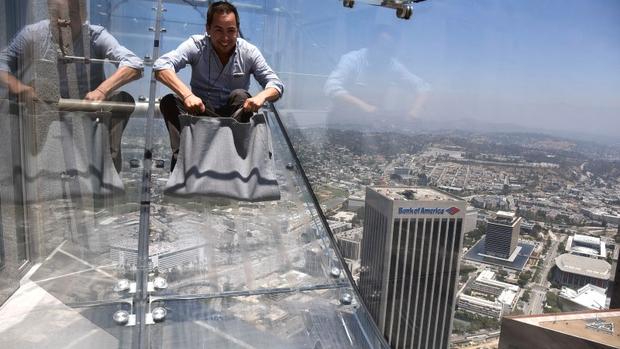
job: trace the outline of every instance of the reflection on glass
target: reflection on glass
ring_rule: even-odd
[[[3,77],[28,87],[20,94],[0,83],[0,233],[0,333],[2,348],[65,347],[369,348],[400,347],[432,348],[471,345],[491,347],[523,321],[514,321],[508,331],[500,330],[508,316],[609,307],[618,248],[618,153],[616,132],[619,88],[617,51],[618,7],[615,0],[587,3],[574,0],[478,2],[420,2],[413,21],[396,20],[392,11],[362,2],[389,5],[397,2],[358,1],[353,9],[343,8],[341,1],[251,0],[237,2],[242,27],[230,27],[256,45],[288,88],[271,110],[259,110],[271,134],[271,158],[280,199],[256,202],[200,195],[185,197],[168,192],[170,144],[158,97],[171,93],[149,70],[161,53],[173,50],[204,28],[209,1],[90,0],[59,10],[57,1],[0,1],[0,44],[7,52],[41,33],[30,31],[47,18],[49,57],[33,41]],[[97,53],[89,37],[108,33],[145,60],[147,78],[119,87],[105,84],[125,67],[121,58]],[[605,333],[615,312],[548,324],[548,314],[535,318],[542,328],[567,326],[609,339],[612,347],[620,346],[615,335]],[[115,115],[121,120],[123,161],[115,166],[108,121]],[[111,90],[129,92],[136,101],[97,100]],[[206,90],[206,100],[215,106],[232,91]],[[185,83],[200,69],[172,70]],[[227,74],[225,59],[215,54],[211,62],[221,63],[212,73]],[[602,136],[585,142],[588,131],[610,136],[606,145]],[[346,267],[359,282],[359,294],[350,282]],[[258,83],[246,90],[255,96],[265,88]],[[499,254],[492,250],[506,243],[510,249]],[[515,217],[508,227],[496,218]],[[458,200],[428,200],[437,194]],[[190,166],[200,163],[178,153]],[[544,338],[539,346],[562,342]]]
[[[232,15],[232,26],[217,20],[206,29],[210,36],[197,35],[216,67],[193,65],[192,74],[207,74],[206,89],[196,88],[194,79],[190,85],[204,106],[211,104],[217,114],[232,114],[221,110],[231,92],[241,88],[245,91],[234,107],[261,118],[269,136],[254,138],[254,143],[267,145],[268,151],[260,155],[272,163],[272,174],[279,196],[268,201],[235,199],[200,195],[173,195],[164,189],[171,176],[166,159],[170,155],[164,119],[158,118],[158,109],[165,110],[165,99],[157,99],[155,73],[146,81],[123,86],[141,74],[142,62],[118,41],[142,55],[152,50],[145,64],[158,66],[157,47],[175,47],[180,39],[173,34],[204,26],[204,19],[196,14],[208,4],[168,3],[164,13],[158,1],[48,1],[32,1],[32,13],[25,10],[20,25],[27,16],[35,22],[12,32],[2,56],[6,66],[3,77],[10,96],[4,106],[10,110],[1,131],[7,134],[0,141],[12,149],[2,170],[2,240],[8,252],[1,261],[15,260],[16,245],[7,234],[22,231],[24,256],[31,260],[21,268],[8,263],[0,273],[11,285],[2,288],[0,318],[3,348],[19,348],[29,345],[53,348],[77,346],[112,347],[176,347],[383,348],[384,342],[350,284],[318,210],[274,111],[260,109],[264,103],[281,97],[284,86],[256,48],[236,36],[240,31]],[[267,21],[271,7],[243,6],[241,17],[251,24]],[[262,88],[249,97],[251,74]],[[238,57],[230,50],[231,39],[246,52]],[[257,120],[240,118],[234,123],[243,128]],[[169,29],[149,33],[147,28],[160,29],[164,20]],[[189,166],[200,162],[180,154]],[[154,6],[153,17],[140,10]],[[228,150],[237,151],[236,144],[227,144]],[[87,18],[107,27],[88,24]],[[186,25],[173,25],[179,17]],[[9,208],[16,220],[7,219]],[[144,109],[148,111],[144,129]],[[170,86],[179,97],[184,95]]]
[[[9,335],[8,347],[20,347],[37,336],[33,334],[38,328],[40,345],[47,346],[47,342],[62,341],[63,335],[88,328],[88,324],[68,308],[68,304],[89,304],[119,299],[127,296],[114,291],[115,282],[121,278],[132,278],[132,271],[118,268],[111,257],[110,242],[125,234],[133,234],[131,225],[123,231],[109,231],[109,226],[114,220],[135,208],[136,204],[128,204],[123,201],[133,195],[120,174],[123,167],[121,152],[122,143],[128,141],[122,134],[135,108],[134,97],[118,88],[142,76],[143,61],[123,45],[102,26],[88,24],[87,1],[67,0],[3,2],[1,6],[11,18],[1,30],[7,36],[0,54],[0,106],[2,113],[0,124],[0,141],[4,150],[0,156],[0,203],[4,268],[1,272],[0,300],[10,305],[1,317],[8,320],[0,331]],[[51,324],[58,320],[73,321],[77,327],[60,328]],[[50,310],[45,316],[41,316],[41,308]]]
[[[77,98],[92,101],[104,101],[122,102],[117,105],[111,104],[109,115],[101,116],[101,122],[107,126],[109,148],[115,169],[120,172],[122,165],[122,160],[120,147],[122,134],[133,108],[133,99],[128,93],[116,90],[121,86],[139,77],[143,68],[142,61],[122,45],[101,26],[89,25],[86,19],[85,2],[76,0],[49,0],[49,19],[25,26],[2,52],[0,59],[0,82],[6,86],[9,92],[17,96],[19,100],[26,103],[36,115],[47,112],[53,112],[57,106],[61,110],[79,108],[80,104],[75,106],[61,99]],[[101,61],[105,59],[112,61],[119,66],[118,70],[106,79]],[[80,167],[74,169],[80,172]]]
[[[457,3],[423,2],[415,5],[416,13],[412,21],[395,21],[392,13],[356,2],[354,9],[343,9],[341,3],[324,1],[320,14],[310,4],[300,5],[297,19],[275,23],[268,28],[293,27],[281,52],[296,52],[282,57],[288,93],[284,99],[286,122],[303,166],[322,205],[354,276],[359,275],[361,296],[393,347],[441,347],[437,343],[459,347],[497,347],[504,318],[524,314],[523,322],[556,318],[551,316],[532,317],[537,314],[614,307],[611,279],[616,269],[619,215],[618,190],[618,100],[612,93],[620,87],[617,37],[619,8],[614,1],[602,1],[595,7],[576,1],[551,1],[543,10],[531,1],[480,3],[474,7]],[[451,261],[433,252],[445,248],[437,239],[407,240],[406,230],[379,219],[366,190],[417,185],[427,186],[462,197],[470,207],[462,208],[463,249],[454,244]],[[522,219],[522,225],[501,223],[506,228],[494,235],[493,221],[497,215]],[[609,325],[591,318],[590,312],[587,320],[574,321],[570,329]],[[516,325],[507,330],[513,344],[534,331],[516,332]],[[493,244],[511,247],[503,257],[493,253]],[[556,342],[536,336],[535,346],[551,346]],[[417,87],[407,77],[412,73],[425,78]],[[381,249],[391,235],[391,250]],[[399,272],[416,277],[402,289],[408,278]],[[323,91],[331,105],[316,96]],[[392,68],[395,60],[408,71]],[[374,230],[365,229],[368,222],[378,225]],[[417,273],[419,263],[429,273]],[[594,336],[603,337],[594,330],[583,330]],[[383,269],[389,281],[381,284]],[[410,248],[417,250],[410,264]],[[387,36],[376,27],[387,26]],[[373,47],[380,47],[380,54],[372,54]],[[428,94],[432,85],[432,98],[419,97]],[[326,84],[316,86],[322,75]],[[411,199],[406,207],[417,208]],[[367,1],[376,4],[393,2]]]
[[[231,296],[220,298],[184,301],[167,301],[167,306],[175,311],[169,313],[166,321],[153,327],[157,340],[162,342],[162,347],[172,347],[180,343],[189,348],[207,347],[232,348],[381,348],[380,340],[369,336],[366,328],[360,327],[360,323],[368,325],[368,319],[360,318],[358,304],[346,304],[337,300],[347,295],[350,290],[324,290],[318,291],[273,293],[253,296]]]
[[[327,127],[379,130],[383,131],[410,128],[417,116],[429,90],[429,85],[414,74],[391,53],[399,46],[400,40],[398,32],[387,26],[378,26],[373,30],[367,47],[352,51],[345,54],[341,57],[337,66],[330,74],[325,84],[325,92],[332,102],[327,118]]]

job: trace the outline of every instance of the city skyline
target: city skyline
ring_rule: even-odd
[[[586,235],[608,246],[618,246],[614,238],[620,218],[618,206],[617,173],[613,166],[589,172],[588,158],[600,152],[595,148],[578,146],[580,155],[570,155],[566,144],[544,135],[519,136],[510,134],[484,135],[475,133],[467,137],[454,133],[431,135],[426,134],[376,133],[335,129],[303,128],[289,131],[309,179],[342,249],[354,279],[359,278],[358,284],[363,291],[362,273],[368,272],[368,263],[361,262],[356,251],[358,244],[382,245],[387,243],[358,232],[362,226],[374,221],[367,204],[365,209],[358,206],[359,198],[364,198],[365,188],[398,186],[395,191],[401,191],[412,185],[426,185],[464,198],[469,205],[463,225],[471,227],[465,230],[459,279],[455,289],[459,296],[450,343],[456,348],[477,342],[480,347],[497,347],[501,318],[507,315],[573,311],[577,309],[607,309],[612,289],[589,285],[579,288],[557,279],[556,265],[558,258],[576,237]],[[498,211],[515,212],[516,220],[521,222],[518,234],[518,254],[512,263],[477,255],[484,252],[487,223]],[[617,248],[609,248],[598,257],[605,260],[587,263],[617,264]],[[380,297],[366,302],[370,312],[380,314]],[[401,212],[415,214],[415,205],[405,205]],[[385,261],[383,268],[388,269],[391,261],[385,259],[385,250],[382,258],[378,252],[374,256]],[[532,149],[544,152],[543,156],[532,156]]]

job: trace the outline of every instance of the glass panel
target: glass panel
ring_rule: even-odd
[[[3,336],[3,348],[34,348],[43,346],[47,348],[73,348],[80,347],[103,348],[126,348],[131,347],[132,327],[120,326],[113,321],[111,315],[118,311],[131,311],[129,304],[122,302],[114,302],[85,306],[70,305],[64,304],[43,289],[34,284],[29,284],[27,292],[14,294],[9,301],[4,304],[3,315],[3,321],[0,330]],[[37,305],[29,306],[35,300]]]
[[[35,91],[45,91],[46,96],[39,96],[43,103],[35,102],[31,118],[24,118],[26,197],[29,221],[29,233],[33,241],[40,241],[36,257],[45,259],[30,279],[46,289],[64,302],[83,302],[123,298],[113,289],[117,279],[134,279],[132,268],[121,261],[130,259],[136,248],[138,190],[135,183],[140,174],[129,164],[135,149],[142,147],[140,119],[132,116],[137,96],[129,94],[124,88],[135,91],[146,88],[143,80],[110,92],[109,80],[104,81],[104,75],[110,77],[117,68],[105,60],[112,60],[140,74],[142,60],[129,50],[123,49],[114,41],[114,32],[123,28],[114,28],[115,20],[110,20],[108,29],[92,25],[89,38],[79,26],[63,26],[61,21],[66,20],[76,23],[84,13],[78,8],[87,2],[66,2],[60,1],[58,13],[50,9],[50,22],[36,22],[33,26],[50,26],[52,47],[40,52],[52,56],[35,57],[31,63]],[[102,92],[108,95],[106,99],[117,104],[91,107],[92,103],[79,102],[85,98],[97,98]],[[125,4],[109,10],[107,17],[123,16],[135,11],[135,7]],[[147,26],[154,19],[145,17],[141,23],[143,32],[148,36]],[[56,39],[64,49],[52,54]],[[90,40],[89,47],[84,48],[83,41]],[[74,6],[67,12],[67,4]],[[58,74],[47,74],[58,69]],[[101,16],[105,9],[97,12]]]
[[[288,9],[295,15],[276,17],[265,23],[265,32],[278,31],[277,39],[265,39],[260,49],[274,53],[275,68],[284,80],[287,90],[277,105],[302,163],[342,249],[355,235],[361,243],[361,256],[347,261],[365,304],[392,347],[433,348],[465,343],[478,336],[480,346],[497,346],[501,318],[505,316],[592,308],[608,309],[616,265],[618,207],[618,120],[614,116],[620,106],[610,92],[620,87],[620,64],[617,38],[619,6],[610,0],[591,6],[578,1],[552,1],[541,7],[531,1],[485,2],[470,4],[430,1],[324,1],[308,2],[268,2]],[[466,214],[456,222],[450,212],[436,218],[450,221],[424,225],[410,212],[411,227],[403,231],[402,219],[374,204],[367,193],[377,188],[427,187],[462,198]],[[485,242],[487,224],[498,211],[509,211],[522,218],[516,229],[500,230],[498,237],[515,257],[511,262],[491,258],[493,245]],[[602,278],[570,276],[560,269],[564,264],[600,266]],[[598,253],[581,259],[566,254],[583,254],[590,236]],[[415,208],[416,200],[391,200],[394,210]],[[407,18],[406,5],[414,6],[411,21],[398,20],[395,16]],[[595,293],[600,307],[584,300]],[[483,288],[489,283],[496,285],[495,295]],[[430,208],[440,204],[423,202]]]
[[[159,325],[148,328],[150,345],[174,346],[259,347],[381,347],[384,343],[362,308],[344,317],[338,309],[346,292],[345,302],[359,303],[354,292],[344,290],[351,286],[321,218],[301,171],[273,112],[265,111],[271,136],[276,178],[280,193],[280,200],[253,203],[198,195],[191,198],[177,198],[164,190],[170,176],[168,167],[153,170],[152,237],[149,241],[153,275],[166,280],[166,288],[154,291],[149,309],[164,308],[171,315]],[[191,35],[205,33],[205,4],[194,2],[196,7],[172,1],[167,4],[163,24],[167,28],[162,38],[162,53],[174,49]],[[266,24],[276,18],[291,16],[288,11],[281,13],[269,3],[261,1],[239,3],[242,36],[259,47],[269,63],[278,60],[268,45],[263,46],[269,37],[282,35]],[[170,152],[167,129],[160,124],[154,128],[155,140],[154,157],[168,160]],[[178,75],[187,85],[197,71],[185,68]],[[160,97],[171,92],[165,87],[157,91]],[[312,318],[318,313],[325,314],[324,319]],[[329,326],[334,321],[347,326]],[[183,164],[185,170],[195,164]],[[253,86],[251,93],[256,93],[258,86]],[[284,324],[290,320],[290,327]]]
[[[344,282],[331,274],[332,267],[342,267],[335,260],[336,256],[331,246],[299,172],[294,169],[294,161],[280,131],[277,126],[271,126],[276,174],[280,188],[281,200],[258,203],[247,203],[224,199],[200,198],[183,201],[161,195],[161,201],[156,201],[156,209],[151,216],[156,225],[156,238],[151,239],[151,250],[157,252],[157,272],[167,278],[169,287],[166,293],[184,295],[208,294],[226,291],[290,288],[318,285],[328,285]],[[155,188],[155,192],[162,191],[164,182],[156,179],[155,183],[163,183]],[[270,116],[269,123],[273,125],[274,121]]]
[[[280,199],[255,202],[216,198],[207,195],[175,196],[169,190],[171,149],[167,127],[158,110],[170,90],[154,82],[153,61],[195,34],[204,35],[206,7],[213,1],[181,0],[31,0],[0,2],[0,145],[5,150],[0,161],[0,324],[4,348],[126,347],[311,348],[453,347],[476,339],[481,346],[497,346],[501,317],[609,307],[618,255],[618,125],[620,57],[617,42],[619,7],[611,0],[593,4],[576,1],[514,1],[469,3],[426,1],[251,0],[237,3],[241,19],[240,35],[256,46],[285,83],[284,97],[261,110],[270,133],[255,143],[268,146]],[[129,55],[115,41],[144,61],[143,79],[112,83]],[[199,160],[181,152],[178,167],[237,150],[237,138],[228,146],[200,154],[202,144],[187,149],[200,152]],[[187,67],[178,73],[186,84],[199,72]],[[188,119],[198,132],[209,119]],[[254,80],[249,91],[256,96],[261,87]],[[73,5],[61,12],[47,4]],[[116,57],[108,45],[125,52]],[[106,102],[83,101],[106,97]],[[226,188],[221,182],[209,190]]]
[[[3,262],[2,280],[13,282],[14,287],[0,296],[3,302],[10,295],[0,313],[4,324],[1,331],[9,347],[24,347],[30,344],[48,347],[66,347],[70,342],[80,346],[93,342],[103,347],[129,345],[133,338],[121,327],[107,331],[100,322],[111,323],[115,311],[121,308],[131,311],[136,286],[136,259],[138,247],[139,197],[142,178],[140,165],[144,152],[144,130],[147,101],[141,96],[148,95],[148,79],[138,79],[143,75],[150,76],[150,69],[143,69],[143,57],[152,51],[152,33],[148,29],[155,21],[152,1],[33,0],[20,2],[1,1],[7,20],[1,31],[3,36],[1,64],[2,100],[2,141],[9,151],[3,152],[1,193]]]
[[[246,348],[379,348],[381,343],[372,334],[372,324],[361,315],[357,304],[345,305],[338,304],[338,299],[350,293],[348,289],[325,289],[305,292],[275,292],[252,296],[228,296],[206,299],[154,301],[150,307],[164,307],[170,310],[166,321],[150,328],[152,348],[191,347]]]
[[[43,244],[32,243],[27,246],[37,251],[33,259],[37,264],[23,280],[23,286],[4,303],[2,318],[7,320],[1,331],[10,336],[9,347],[20,347],[32,343],[53,347],[65,347],[67,342],[107,347],[145,347],[221,343],[227,346],[242,345],[247,341],[313,348],[340,343],[345,347],[381,347],[383,342],[370,318],[359,304],[309,189],[280,124],[271,112],[264,112],[267,122],[281,200],[252,203],[202,197],[181,199],[166,195],[163,190],[170,173],[168,136],[163,120],[143,118],[157,107],[155,97],[167,92],[156,92],[152,79],[149,91],[146,87],[148,78],[121,87],[135,101],[121,143],[124,160],[118,163],[124,192],[92,197],[71,191],[60,201],[38,199],[34,205],[24,204],[27,210],[36,209],[47,230],[32,224],[27,212],[28,234],[36,234]],[[173,2],[167,4],[167,17],[161,30],[170,40],[160,40],[160,23],[145,10],[157,3],[146,1],[92,1],[89,5],[90,23],[106,27],[108,32],[145,60],[144,76],[150,76],[150,26],[155,38],[155,59],[159,42],[165,51],[173,48],[190,33],[204,32],[204,17],[197,12],[205,7]],[[51,23],[61,25],[60,34],[52,38],[62,59],[44,60],[49,67],[71,65],[75,79],[44,79],[51,68],[32,78],[33,83],[46,83],[50,91],[61,88],[55,111],[61,115],[57,142],[75,142],[77,132],[71,127],[63,134],[65,119],[105,122],[107,114],[127,110],[128,104],[93,103],[80,100],[92,89],[83,77],[91,67],[114,77],[116,66],[99,58],[96,43],[93,51],[75,49],[72,31],[63,37],[62,30],[82,20],[60,21],[53,17]],[[264,38],[258,35],[272,10],[258,3],[239,6],[257,42]],[[69,0],[75,11],[66,16],[84,15],[84,2]],[[56,319],[70,321],[75,325],[60,329],[49,323]],[[286,318],[295,319],[295,326],[286,329],[276,324]],[[24,185],[26,196],[38,193],[39,186]],[[273,302],[248,310],[243,306],[264,300]],[[54,185],[48,177],[36,182],[45,188]],[[68,181],[80,175],[79,171],[64,171]],[[33,5],[46,18],[45,2]],[[225,329],[208,322],[227,320]],[[37,335],[32,337],[26,328],[34,329]],[[33,144],[42,144],[35,133]],[[108,153],[95,146],[100,156]],[[160,317],[165,308],[170,316]],[[256,330],[251,333],[252,316]],[[52,235],[63,232],[70,237]],[[88,124],[77,131],[89,130]]]
[[[20,269],[28,258],[25,242],[25,236],[23,216],[23,208],[14,203],[20,200],[22,193],[22,185],[19,178],[13,175],[13,169],[19,166],[20,158],[20,152],[16,150],[19,144],[17,123],[18,119],[15,115],[9,112],[10,105],[8,99],[8,91],[4,86],[0,85],[0,135],[1,146],[5,149],[2,156],[0,170],[0,302],[4,302],[19,285],[19,279]],[[0,37],[0,47],[6,47],[12,36],[19,29],[17,21],[10,20],[17,16],[7,15],[17,12],[16,4],[3,2],[0,5],[1,18]]]
[[[281,200],[253,204],[229,200],[202,198],[179,200],[162,194],[169,174],[168,169],[157,169],[154,173],[155,214],[150,216],[159,224],[156,231],[160,232],[151,242],[151,251],[183,250],[192,255],[190,268],[172,264],[160,257],[157,272],[168,276],[169,294],[207,294],[220,292],[223,288],[228,291],[280,288],[294,288],[313,285],[326,285],[338,282],[331,274],[335,256],[299,171],[295,170],[294,161],[283,136],[270,115],[268,121],[272,133],[276,175],[280,188]],[[166,30],[162,43],[163,51],[175,48],[191,34],[204,33],[204,7],[194,8],[179,4],[167,4],[164,23]],[[246,4],[252,11],[240,7],[243,20],[241,31],[251,37],[261,37],[262,28],[255,23],[263,23],[269,10],[259,2],[255,5]],[[169,145],[162,142],[161,146],[156,146],[155,157],[165,158],[169,156]],[[157,140],[166,140],[168,136],[165,128],[161,127],[155,129]],[[189,80],[188,72],[192,69],[184,69],[179,76],[183,79]]]

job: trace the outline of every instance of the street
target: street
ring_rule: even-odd
[[[547,252],[547,254],[544,258],[544,262],[538,280],[534,280],[530,287],[530,300],[525,305],[523,311],[525,315],[538,314],[542,313],[547,290],[548,290],[548,285],[547,276],[553,266],[557,253],[558,245],[566,237],[562,236],[558,240],[557,235],[550,233],[550,235],[553,239],[552,243]]]

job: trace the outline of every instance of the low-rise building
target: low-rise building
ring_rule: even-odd
[[[499,318],[504,315],[510,313],[516,304],[518,295],[520,290],[518,286],[496,280],[494,272],[488,269],[481,272],[473,283],[471,284],[470,289],[476,292],[492,296],[496,300],[491,300],[483,298],[461,294],[459,297],[459,309],[482,315]]]
[[[608,309],[606,290],[603,288],[588,284],[576,290],[566,287],[562,287],[560,294],[560,300],[563,304],[562,309],[565,311],[590,310],[601,310]]]
[[[357,213],[353,212],[344,211],[340,211],[335,214],[335,215],[331,217],[334,220],[348,223],[348,229],[352,228],[351,227],[351,223],[354,219]],[[331,224],[330,222],[330,226],[331,228]]]
[[[515,293],[518,293],[520,289],[518,286],[504,282],[499,281],[495,279],[495,272],[486,269],[477,276],[476,280],[472,283],[471,288],[476,291],[496,296],[500,295],[507,289]]]
[[[348,230],[352,228],[352,227],[351,223],[338,220],[329,220],[327,221],[331,230],[333,234],[337,234],[346,230]],[[332,217],[335,218],[337,217]]]
[[[354,196],[350,196],[345,202],[344,205],[344,209],[348,211],[354,212],[363,207],[364,207],[364,205],[365,201],[363,197]]]
[[[356,261],[360,259],[361,248],[361,244],[363,229],[364,228],[360,227],[337,233],[335,237],[339,248],[343,258],[353,261]]]
[[[463,226],[464,233],[468,233],[476,229],[477,225],[478,214],[478,210],[475,207],[469,206],[467,208],[465,217],[464,222],[464,228]]]
[[[603,208],[581,208],[581,211],[585,216],[598,221],[603,222],[614,224],[620,224],[620,215],[614,212],[610,212]]]
[[[611,266],[607,261],[567,253],[556,257],[555,261],[556,267],[554,273],[554,280],[561,285],[575,288],[579,288],[587,284],[591,284],[606,289],[611,275]]]
[[[584,256],[588,257],[601,258],[606,258],[606,246],[605,242],[600,239],[602,238],[579,234],[575,234],[569,237],[566,246],[566,252],[570,253]]]
[[[497,318],[501,318],[505,314],[505,309],[504,305],[497,301],[492,301],[485,299],[477,297],[462,294],[459,295],[457,305],[459,310],[464,310],[473,313],[485,316]]]

